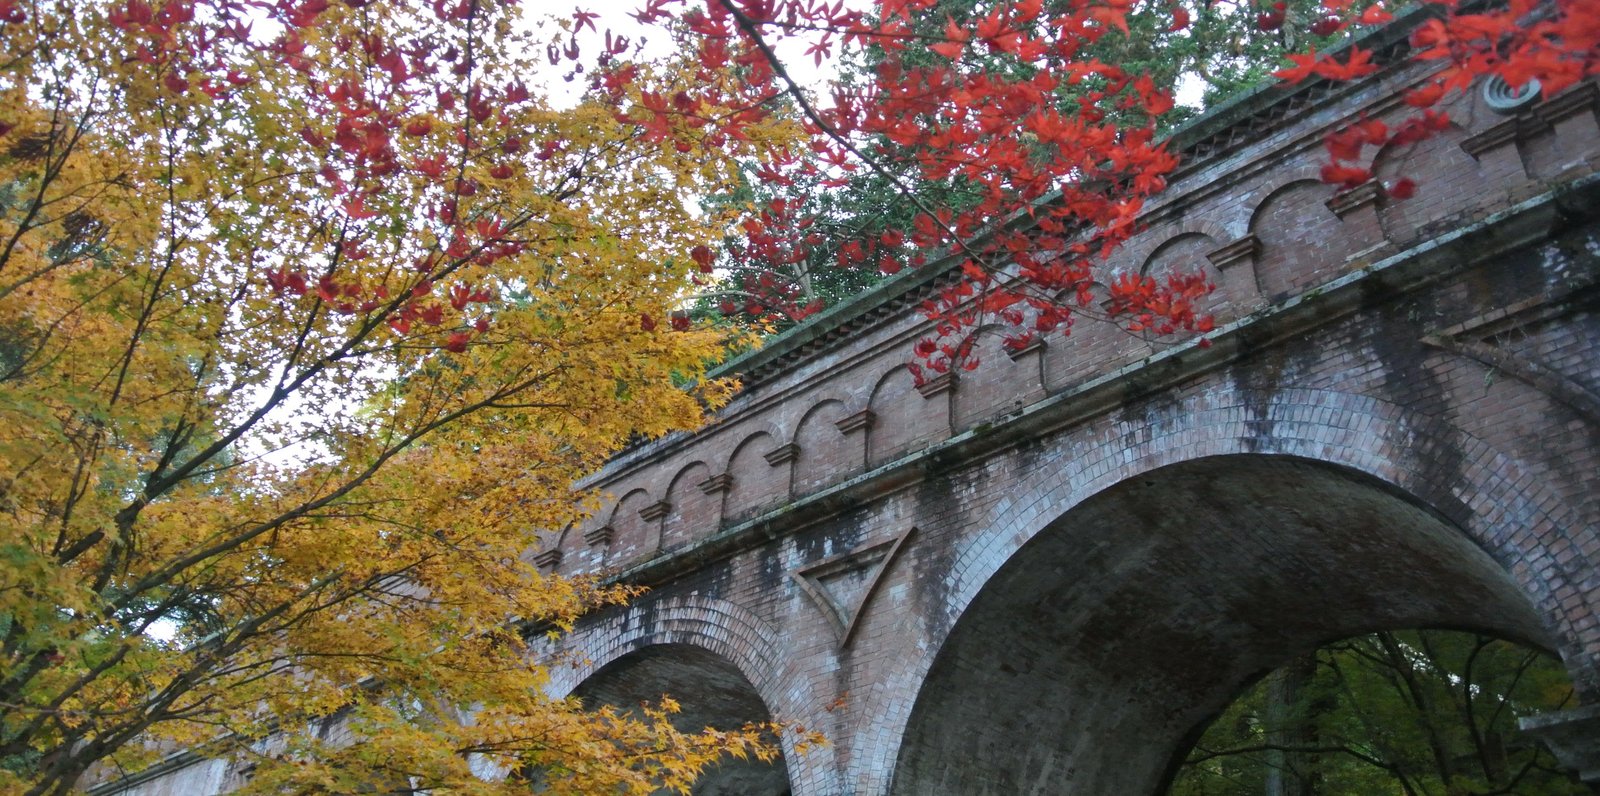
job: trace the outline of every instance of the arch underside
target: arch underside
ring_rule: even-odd
[[[1074,507],[1030,540],[984,585],[945,640],[916,699],[895,766],[892,794],[960,793],[965,794],[1154,793],[1166,783],[1171,767],[1202,727],[1252,680],[1324,642],[1381,629],[1444,627],[1481,631],[1551,649],[1555,646],[1528,599],[1504,570],[1455,526],[1389,486],[1354,471],[1287,456],[1233,455],[1177,463],[1124,481]]]
[[[771,722],[773,716],[754,687],[736,666],[715,653],[690,644],[660,644],[646,646],[618,658],[592,674],[572,693],[589,706],[609,705],[622,709],[661,702],[663,695],[670,696],[682,709],[673,718],[673,725],[681,731],[698,731],[703,729],[734,730],[747,724]],[[694,787],[693,796],[786,796],[790,793],[788,772],[783,758],[770,762],[728,759],[709,770]]]

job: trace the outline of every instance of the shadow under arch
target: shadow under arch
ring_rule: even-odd
[[[894,767],[893,794],[1153,793],[1163,786],[1171,761],[1202,723],[1222,710],[1248,682],[1327,641],[1377,630],[1430,627],[1471,629],[1553,650],[1559,646],[1522,587],[1457,525],[1388,483],[1350,468],[1288,455],[1242,453],[1191,459],[1128,477],[1073,506],[1023,545],[979,588],[933,659],[910,713]]]
[[[814,702],[785,663],[780,636],[771,624],[737,603],[705,596],[648,594],[631,603],[582,620],[573,631],[548,642],[535,655],[547,661],[550,678],[544,690],[550,698],[576,697],[588,704],[608,704],[630,708],[642,702],[658,702],[665,693],[684,708],[674,723],[680,729],[737,726],[753,721],[793,721],[801,706]],[[783,756],[773,764],[780,776],[733,767],[710,772],[694,792],[698,796],[750,793],[754,796],[781,796],[790,792],[790,783],[814,779],[818,765],[826,766],[827,754],[801,754],[794,746],[795,734],[782,734]],[[773,785],[767,790],[756,787],[763,781]]]
[[[683,731],[697,731],[708,728],[723,731],[734,730],[747,724],[772,722],[773,716],[754,686],[733,663],[706,648],[682,643],[647,645],[616,658],[590,675],[571,693],[588,707],[611,706],[625,711],[646,703],[659,703],[664,696],[671,696],[682,708],[672,718],[673,725]],[[791,791],[785,757],[766,762],[753,759],[726,759],[706,771],[692,789],[693,796],[789,796]]]

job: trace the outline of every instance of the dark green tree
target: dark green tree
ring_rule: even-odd
[[[1327,645],[1262,678],[1211,724],[1187,756],[1169,789],[1169,796],[1301,796],[1390,793],[1411,796],[1487,796],[1491,794],[1574,796],[1591,792],[1559,769],[1550,753],[1517,729],[1517,718],[1562,707],[1572,699],[1572,688],[1559,662],[1547,654],[1503,640],[1470,633],[1428,630],[1374,633]]]

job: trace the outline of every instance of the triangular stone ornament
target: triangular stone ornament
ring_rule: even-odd
[[[840,648],[848,646],[864,608],[869,603],[882,579],[904,545],[914,535],[916,528],[910,528],[896,538],[861,547],[823,560],[791,572],[791,576],[829,621],[835,632]]]

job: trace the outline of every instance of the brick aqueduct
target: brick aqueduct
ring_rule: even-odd
[[[672,693],[697,727],[778,716],[826,732],[832,744],[768,768],[731,766],[708,777],[698,793],[821,796],[900,794],[1137,794],[1158,792],[1202,725],[1259,675],[1329,640],[1380,629],[1437,626],[1485,631],[1558,652],[1588,707],[1543,719],[1567,763],[1600,780],[1600,254],[1600,93],[1592,83],[1506,114],[1476,92],[1448,110],[1459,127],[1413,151],[1370,151],[1378,177],[1419,176],[1418,197],[1388,204],[1370,186],[1336,196],[1316,179],[1326,130],[1361,114],[1393,120],[1406,112],[1396,92],[1419,76],[1405,71],[1353,86],[1251,95],[1181,133],[1188,166],[1144,218],[1147,230],[1106,269],[1205,268],[1218,286],[1214,344],[1154,347],[1115,329],[1084,321],[1071,336],[1008,355],[991,346],[975,371],[915,388],[904,362],[925,325],[914,307],[942,282],[936,268],[904,276],[728,366],[745,388],[712,426],[629,451],[591,483],[618,499],[591,523],[554,539],[538,561],[561,573],[611,571],[652,588],[636,605],[588,620],[565,641],[557,688],[622,706]]]
[[[592,523],[552,538],[536,560],[557,573],[609,572],[652,589],[628,608],[591,617],[555,648],[555,690],[622,706],[672,693],[696,727],[779,717],[825,732],[831,745],[769,765],[727,765],[709,774],[699,794],[878,796],[885,794],[1137,794],[1158,792],[1203,724],[1259,675],[1326,641],[1379,629],[1440,626],[1482,631],[1548,648],[1563,659],[1585,706],[1537,720],[1567,765],[1600,779],[1600,193],[1600,91],[1592,83],[1506,112],[1475,91],[1449,110],[1457,127],[1411,151],[1369,151],[1378,177],[1419,176],[1418,197],[1387,204],[1371,186],[1335,196],[1316,179],[1325,131],[1360,114],[1392,120],[1406,113],[1396,94],[1420,74],[1394,70],[1360,84],[1256,92],[1179,133],[1187,165],[1143,218],[1148,229],[1105,269],[1204,268],[1218,285],[1213,346],[1151,344],[1086,320],[1072,334],[1010,355],[989,348],[976,371],[915,387],[903,363],[925,326],[914,307],[945,278],[932,266],[896,279],[726,367],[745,387],[712,426],[629,450],[590,483],[616,498]]]

